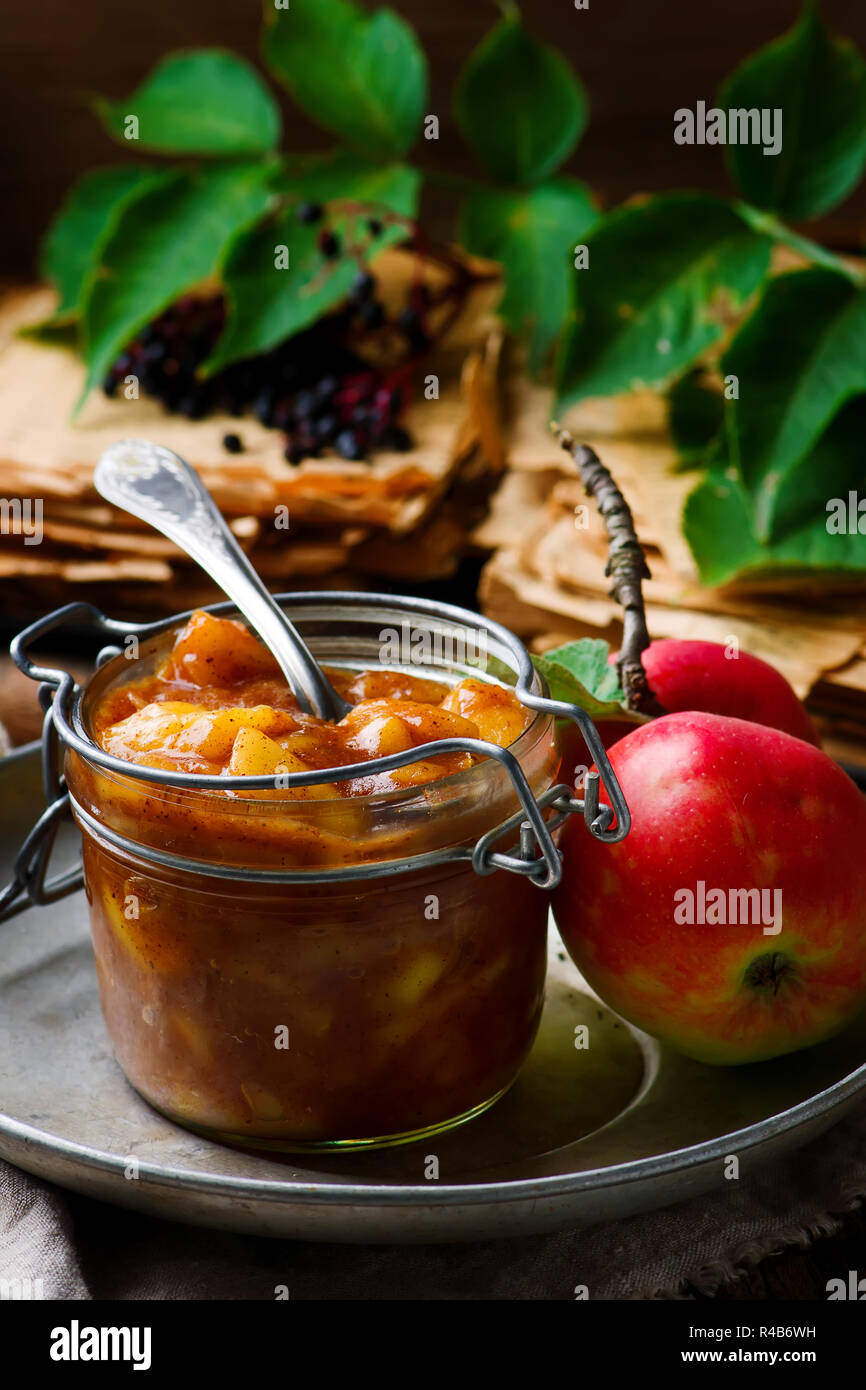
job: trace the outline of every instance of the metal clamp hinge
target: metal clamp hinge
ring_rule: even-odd
[[[555,888],[561,880],[561,855],[553,839],[554,832],[573,814],[581,814],[591,833],[597,836],[608,829],[614,818],[611,808],[599,803],[600,775],[595,770],[586,773],[584,798],[575,798],[567,784],[556,785],[536,799],[541,826],[531,822],[519,812],[480,838],[472,855],[472,865],[477,873],[485,876],[501,868],[528,877],[535,885],[545,889]],[[492,844],[519,827],[519,846],[516,854],[493,851]],[[542,814],[550,808],[555,812],[549,818]]]

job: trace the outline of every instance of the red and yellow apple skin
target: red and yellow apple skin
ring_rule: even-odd
[[[723,644],[700,640],[661,639],[653,642],[642,654],[641,660],[650,685],[662,707],[669,713],[696,710],[747,720],[781,730],[818,746],[820,742],[811,720],[793,689],[783,675],[767,662],[743,651],[733,656]]]
[[[554,914],[566,947],[592,988],[623,1017],[693,1058],[719,1065],[764,1060],[820,1042],[841,1030],[866,1003],[866,801],[846,774],[824,753],[804,741],[758,724],[694,711],[664,716],[628,734],[609,754],[632,815],[632,828],[625,840],[613,845],[597,842],[574,817],[563,830],[563,880],[554,897]],[[766,935],[763,924],[686,923],[675,919],[681,889],[697,893],[701,880],[709,890],[756,889],[781,890],[781,930]]]
[[[650,686],[666,713],[696,710],[739,718],[780,730],[820,747],[820,740],[808,714],[785,677],[764,660],[740,651],[736,657],[728,654],[729,649],[718,643],[699,640],[659,639],[642,653],[641,659]],[[558,730],[561,753],[560,778],[573,785],[576,772],[587,765],[587,749],[577,725],[562,720]],[[593,721],[603,745],[608,750],[640,725],[623,713],[622,719],[603,718]]]

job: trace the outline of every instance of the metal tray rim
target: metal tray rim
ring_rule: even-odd
[[[444,1184],[431,1188],[415,1184],[347,1183],[323,1183],[204,1174],[164,1167],[139,1160],[139,1176],[169,1187],[206,1193],[243,1193],[269,1203],[301,1198],[328,1206],[355,1204],[378,1206],[450,1206],[468,1201],[479,1204],[549,1198],[600,1189],[607,1190],[692,1169],[724,1158],[734,1147],[739,1153],[762,1145],[830,1113],[866,1089],[866,1061],[852,1073],[804,1101],[755,1124],[695,1145],[654,1156],[571,1174],[483,1183]],[[99,1172],[122,1175],[126,1159],[64,1139],[60,1140],[0,1113],[0,1132],[30,1147]]]

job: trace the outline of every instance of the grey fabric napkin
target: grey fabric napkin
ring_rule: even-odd
[[[130,1213],[56,1189],[0,1162],[0,1297],[31,1287],[47,1299],[273,1300],[283,1288],[293,1300],[573,1300],[580,1285],[592,1300],[689,1297],[686,1284],[710,1294],[742,1269],[789,1245],[807,1246],[816,1236],[833,1233],[866,1194],[866,1107],[812,1143],[709,1196],[615,1223],[508,1241],[434,1246],[360,1246],[268,1240],[178,1225]]]

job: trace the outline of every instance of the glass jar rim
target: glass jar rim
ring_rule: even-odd
[[[524,732],[504,750],[482,740],[439,740],[422,748],[427,758],[441,746],[442,751],[469,751],[478,755],[476,763],[429,783],[444,791],[457,787],[478,770],[507,763],[509,754],[519,763],[538,742],[553,717],[544,710],[535,710],[525,697],[545,699],[549,691],[521,641],[507,629],[480,614],[436,601],[388,595],[325,590],[275,596],[282,606],[291,610],[292,621],[302,630],[306,619],[312,615],[327,620],[341,617],[340,607],[356,610],[354,617],[415,618],[452,627],[456,624],[488,635],[513,663],[514,685],[507,686],[534,715]],[[146,786],[152,796],[161,791],[228,795],[241,806],[258,805],[276,809],[273,800],[255,797],[255,791],[274,791],[274,775],[228,777],[220,774],[202,775],[148,767],[109,754],[97,744],[88,725],[88,700],[101,695],[118,671],[118,662],[125,661],[129,670],[129,657],[119,649],[107,649],[99,666],[84,686],[75,688],[66,728],[58,729],[65,742],[93,769],[112,780]],[[366,777],[417,760],[419,748],[406,754],[372,759],[341,768],[282,775],[280,790]],[[196,610],[227,617],[241,617],[232,603],[221,603],[171,616],[145,629],[150,653]],[[425,786],[395,789],[351,798],[358,805],[390,806],[424,796]],[[343,798],[320,798],[319,805],[324,807]],[[137,655],[135,665],[144,664],[145,656]]]

